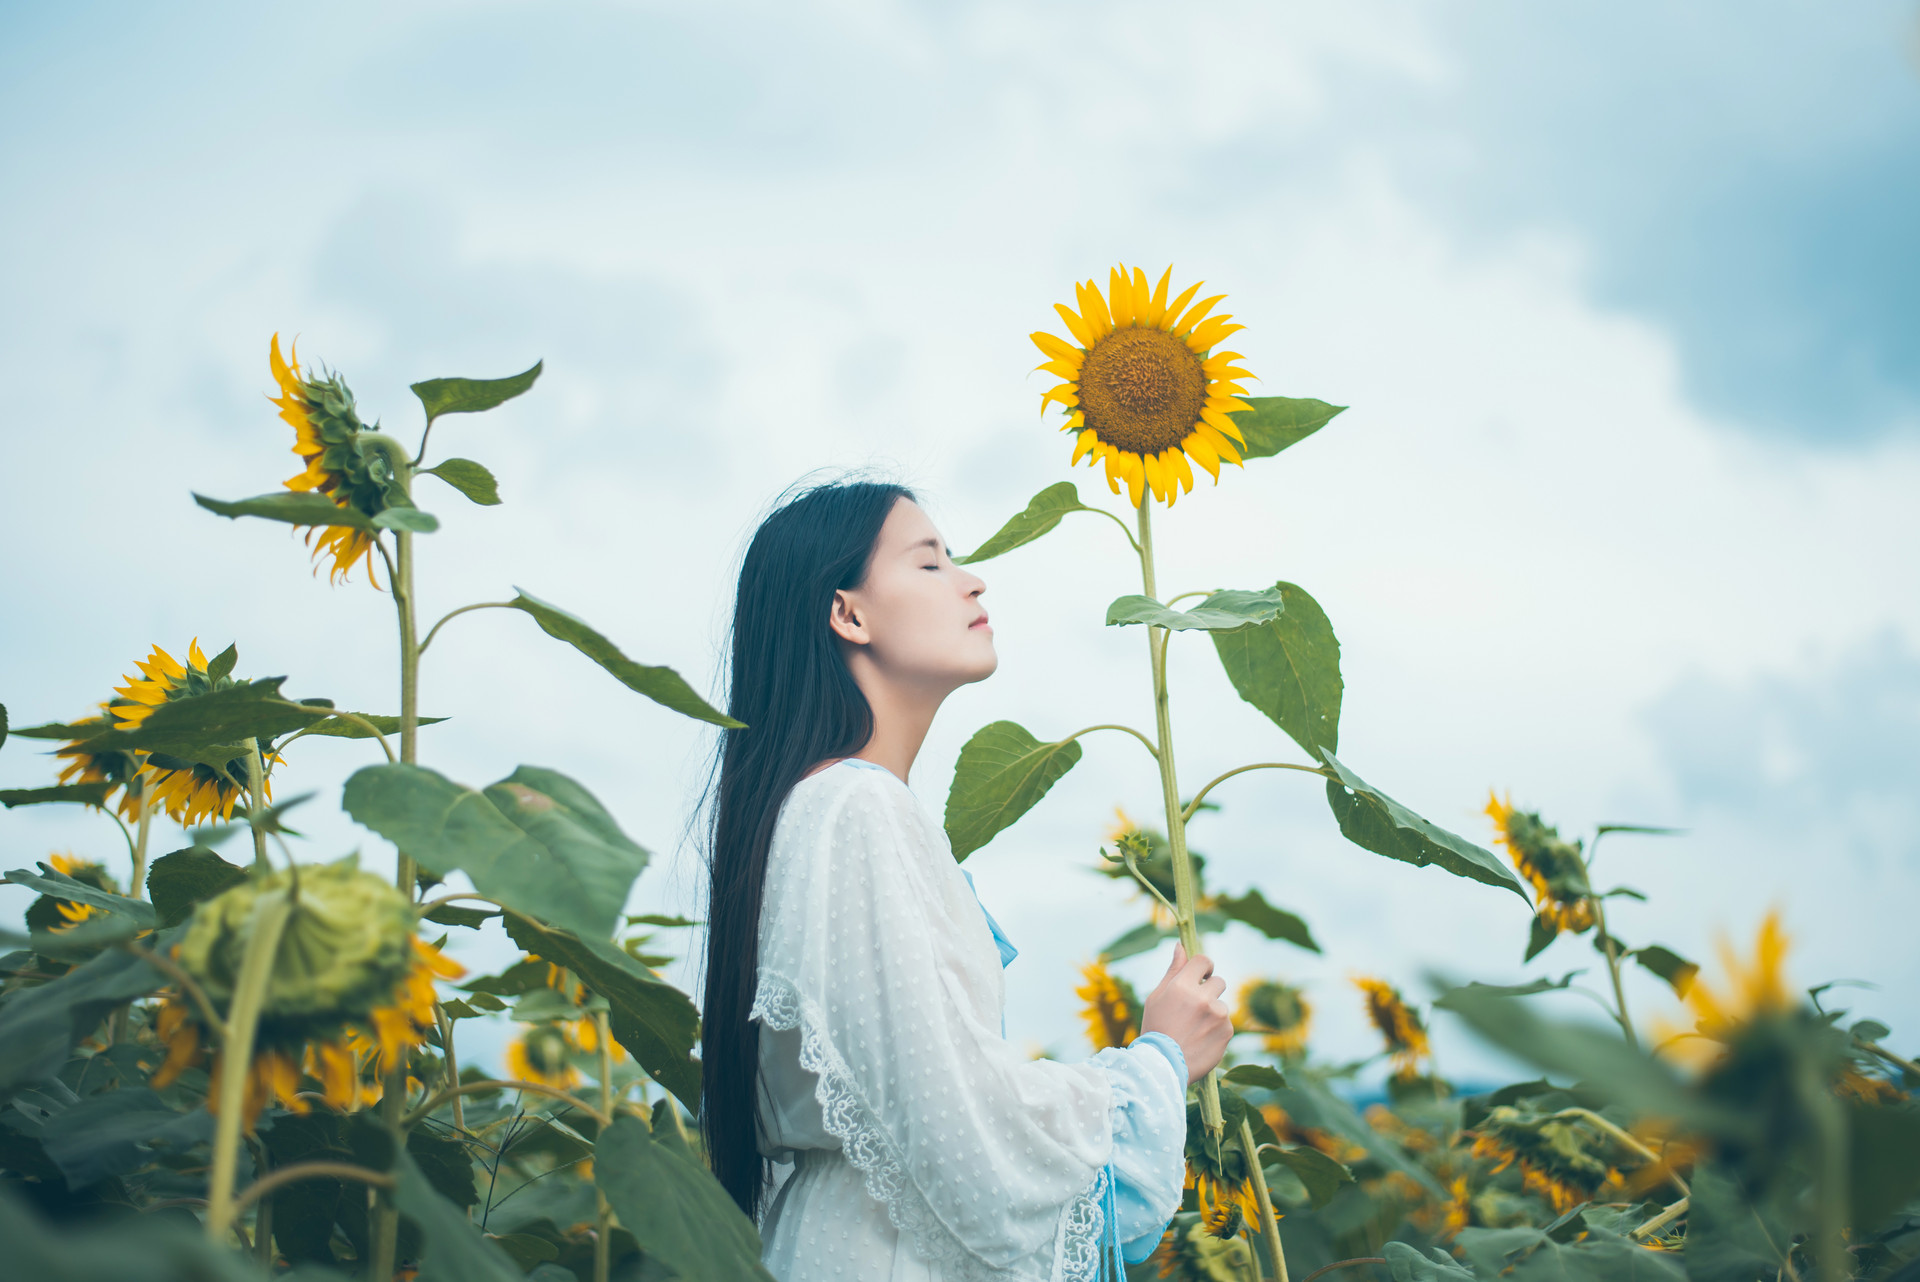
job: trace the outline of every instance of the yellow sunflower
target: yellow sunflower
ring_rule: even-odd
[[[1269,1052],[1292,1057],[1304,1053],[1310,1032],[1312,1009],[1299,989],[1276,980],[1255,977],[1245,981],[1238,991],[1234,1023],[1238,1031],[1264,1034],[1264,1048]]]
[[[47,862],[56,871],[78,882],[112,893],[118,893],[118,888],[100,863],[83,859],[70,853],[52,853]],[[103,911],[89,904],[46,896],[44,901],[53,909],[52,918],[47,924],[47,928],[54,931],[66,930]],[[29,927],[39,924],[34,919],[39,913],[31,912],[27,915]]]
[[[1491,791],[1485,813],[1495,822],[1496,842],[1504,848],[1515,867],[1534,888],[1537,916],[1557,932],[1583,933],[1595,925],[1596,915],[1580,846],[1560,839],[1556,828],[1543,822],[1538,813],[1520,811]]]
[[[1237,398],[1244,390],[1238,380],[1254,377],[1238,365],[1239,353],[1211,351],[1218,342],[1244,327],[1210,314],[1224,294],[1191,303],[1201,284],[1194,284],[1168,303],[1171,266],[1153,287],[1142,269],[1112,268],[1105,297],[1092,280],[1075,286],[1079,311],[1055,304],[1074,342],[1040,331],[1030,337],[1048,359],[1038,368],[1065,380],[1042,395],[1042,410],[1056,402],[1068,411],[1063,429],[1077,434],[1071,463],[1103,464],[1111,492],[1118,494],[1124,481],[1133,506],[1140,507],[1147,491],[1169,505],[1194,485],[1190,461],[1197,462],[1217,481],[1221,460],[1239,465],[1245,440],[1229,415],[1252,408]]]
[[[1724,938],[1717,947],[1727,980],[1725,987],[1717,988],[1695,975],[1688,984],[1682,998],[1697,1022],[1691,1030],[1679,1030],[1660,1020],[1655,1020],[1655,1036],[1662,1050],[1695,1068],[1706,1068],[1727,1053],[1727,1046],[1748,1026],[1771,1017],[1787,1015],[1799,1005],[1784,974],[1784,957],[1790,945],[1776,909],[1765,917],[1757,934],[1752,965],[1745,964]]]
[[[1421,1062],[1431,1058],[1431,1049],[1426,1030],[1417,1013],[1408,1006],[1396,988],[1382,980],[1368,977],[1356,977],[1352,982],[1365,994],[1368,1019],[1381,1035],[1399,1077],[1411,1078],[1417,1075]]]
[[[1104,964],[1095,961],[1082,968],[1082,975],[1086,982],[1074,992],[1085,1004],[1081,1013],[1088,1037],[1096,1050],[1126,1046],[1139,1035],[1140,1003],[1131,986],[1124,980],[1112,974]]]
[[[141,768],[142,786],[151,789],[151,800],[177,822],[190,827],[216,815],[223,821],[230,819],[234,805],[245,792],[246,761],[237,757],[220,766],[150,752]],[[122,677],[126,684],[115,689],[120,698],[107,706],[120,729],[137,729],[163,704],[202,695],[233,685],[231,676],[212,676],[196,638],[189,644],[187,664],[183,664],[156,644],[147,660],[137,662],[141,677]],[[278,759],[267,753],[263,765],[271,765]],[[266,780],[265,795],[271,800],[271,781]]]
[[[513,1079],[543,1084],[566,1091],[579,1083],[580,1075],[567,1058],[576,1048],[564,1029],[556,1025],[530,1025],[521,1037],[509,1044],[507,1051],[508,1073]]]
[[[272,402],[280,407],[280,417],[296,430],[294,451],[304,462],[303,470],[283,483],[291,490],[324,494],[338,506],[371,517],[393,503],[397,469],[392,455],[376,445],[385,441],[366,429],[357,414],[352,394],[337,372],[318,379],[303,376],[297,360],[297,345],[290,347],[290,357],[282,358],[276,333],[270,347],[270,368],[281,392]],[[348,575],[355,564],[365,561],[370,582],[378,589],[373,567],[374,533],[344,525],[311,528],[306,539],[316,561],[331,559],[330,582]]]
[[[140,806],[139,762],[136,754],[118,750],[101,741],[100,735],[114,727],[114,719],[109,715],[80,722],[70,728],[96,729],[92,735],[71,740],[55,751],[54,756],[66,762],[57,779],[62,786],[104,782],[109,785],[103,797],[103,805],[109,803],[117,790],[122,795],[115,809],[129,821],[137,820]],[[111,712],[109,705],[101,705],[103,712]]]

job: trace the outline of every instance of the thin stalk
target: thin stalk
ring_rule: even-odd
[[[548,1097],[571,1105],[591,1117],[602,1127],[611,1125],[612,1117],[584,1101],[560,1089],[538,1083],[516,1080],[488,1080],[463,1084],[456,1088],[445,1089],[434,1094],[406,1115],[403,1121],[404,1128],[409,1128],[457,1095],[503,1091],[511,1091]]]
[[[1087,727],[1068,736],[1060,742],[1064,743],[1077,739],[1095,731],[1106,730],[1118,731],[1131,735],[1142,743],[1148,752],[1158,760],[1159,753],[1153,742],[1138,730],[1128,726],[1117,724],[1100,724]]]
[[[253,1182],[233,1199],[236,1212],[285,1186],[308,1179],[322,1178],[354,1180],[377,1188],[392,1188],[396,1178],[388,1174],[350,1163],[322,1160],[294,1164],[279,1168]]]
[[[1267,1238],[1274,1282],[1288,1282],[1289,1275],[1271,1198],[1248,1119],[1243,1116],[1240,1125],[1240,1134],[1244,1152],[1249,1155],[1248,1160],[1258,1210],[1260,1214],[1262,1236]]]
[[[254,910],[249,941],[239,971],[227,1021],[227,1035],[221,1049],[218,1109],[212,1152],[207,1230],[210,1240],[221,1244],[235,1227],[234,1180],[244,1120],[244,1103],[258,1021],[284,929],[294,905],[294,889],[263,896]]]
[[[359,724],[364,729],[376,740],[386,756],[389,763],[394,763],[397,759],[385,735],[370,721],[358,714],[343,712],[335,712],[309,726],[294,733],[282,742],[281,748],[304,736],[318,732],[318,727],[330,720],[341,720]]]
[[[397,565],[391,569],[391,589],[398,617],[400,673],[400,755],[402,763],[415,764],[417,751],[419,653],[414,575],[413,534],[406,531],[397,531]],[[371,1224],[370,1278],[385,1282],[393,1276],[398,1244],[399,1211],[390,1194],[383,1190],[376,1199]],[[404,1052],[388,1070],[379,1107],[380,1117],[399,1134],[406,1130],[407,1068]],[[411,902],[417,894],[416,862],[403,850],[396,854],[396,885]],[[399,469],[405,485],[407,468]]]
[[[456,608],[445,615],[433,625],[419,645],[419,652],[423,653],[428,648],[439,631],[447,622],[460,615],[474,611],[497,608],[513,608],[513,602],[483,602]]]
[[[1207,783],[1187,804],[1182,811],[1182,822],[1190,819],[1206,796],[1215,786],[1237,775],[1255,770],[1268,769],[1291,770],[1331,777],[1330,772],[1323,767],[1304,765],[1292,763],[1260,762],[1237,767],[1227,771]]]
[[[1628,1013],[1622,978],[1621,958],[1616,943],[1607,926],[1603,900],[1596,895],[1590,899],[1594,907],[1596,923],[1600,933],[1603,950],[1607,962],[1616,1005],[1615,1018],[1628,1045],[1637,1048],[1638,1042]]]
[[[151,792],[144,777],[136,772],[135,778],[138,788],[137,826],[132,851],[132,874],[130,895],[137,900],[144,900],[146,896],[145,882],[148,846],[151,824]]]
[[[435,1003],[435,1017],[440,1029],[444,1061],[446,1088],[453,1088],[459,1086],[459,1071],[454,1041],[454,1029],[455,1021],[448,1017],[439,1002]],[[463,1096],[455,1095],[452,1099],[455,1129],[464,1132]]]
[[[1578,1118],[1585,1121],[1606,1133],[1618,1143],[1650,1163],[1661,1167],[1669,1181],[1684,1199],[1691,1196],[1690,1187],[1678,1174],[1665,1164],[1664,1160],[1628,1132],[1592,1111],[1582,1108],[1569,1108],[1552,1115],[1554,1119]]]
[[[599,1011],[595,1016],[601,1112],[611,1117],[614,1109],[612,1079],[613,1062],[610,1026],[607,1012]],[[609,1282],[610,1262],[610,1236],[612,1225],[612,1210],[596,1179],[596,1232],[594,1258],[594,1282]]]
[[[1856,1045],[1865,1051],[1900,1069],[1907,1074],[1920,1078],[1920,1064],[1902,1057],[1876,1043],[1856,1036],[1854,1040]]]
[[[1184,818],[1176,775],[1166,665],[1168,629],[1150,626],[1147,630],[1156,719],[1156,755],[1160,775],[1175,891],[1176,921],[1180,940],[1189,958],[1199,954],[1200,937],[1195,917],[1197,889],[1191,858],[1187,847]],[[1150,517],[1151,496],[1144,496],[1138,510],[1139,551],[1144,595],[1157,599],[1155,564]],[[1216,1068],[1200,1083],[1201,1120],[1216,1150],[1224,1134]]]
[[[1666,1207],[1661,1213],[1630,1232],[1629,1237],[1636,1241],[1643,1241],[1658,1234],[1662,1230],[1686,1213],[1690,1207],[1690,1197],[1683,1197]]]
[[[267,853],[264,802],[264,764],[257,739],[250,738],[244,741],[248,794],[248,817],[254,849],[256,871],[266,872],[272,869]]]
[[[273,1201],[268,1199],[260,1202],[255,1213],[253,1230],[256,1264],[271,1276],[275,1255],[273,1247]],[[264,1146],[256,1141],[249,1144],[254,1160],[256,1172],[268,1171],[270,1156]],[[236,1216],[244,1205],[236,1196],[235,1209]]]
[[[121,949],[134,955],[167,975],[196,1006],[204,1023],[224,1042],[228,1034],[227,1026],[213,1006],[204,990],[182,967],[169,956],[146,949],[132,942],[120,944]]]

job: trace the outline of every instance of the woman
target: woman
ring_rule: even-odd
[[[998,665],[978,577],[957,566],[912,494],[899,486],[845,482],[808,490],[769,516],[753,538],[740,573],[732,635],[730,713],[750,728],[729,733],[723,747],[711,829],[711,890],[703,1040],[703,1126],[715,1174],[744,1210],[758,1218],[777,1165],[781,1181],[763,1220],[764,1261],[780,1282],[826,1279],[1091,1279],[1150,1253],[1181,1198],[1186,1088],[1220,1061],[1232,1029],[1209,959],[1180,954],[1144,1006],[1141,1038],[1079,1064],[1029,1060],[1003,1038],[1003,966],[1015,952],[974,896],[938,824],[921,810],[904,782],[938,707],[955,688],[988,677]]]

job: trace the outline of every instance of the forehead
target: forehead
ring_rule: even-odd
[[[938,546],[944,547],[944,541],[926,513],[912,501],[902,498],[896,502],[883,524],[879,539],[880,549],[884,551],[906,551],[917,547],[931,540]]]

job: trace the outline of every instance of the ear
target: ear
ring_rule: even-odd
[[[850,593],[844,590],[836,590],[830,609],[829,626],[842,640],[855,645],[868,645],[871,639],[865,625],[861,610]]]

